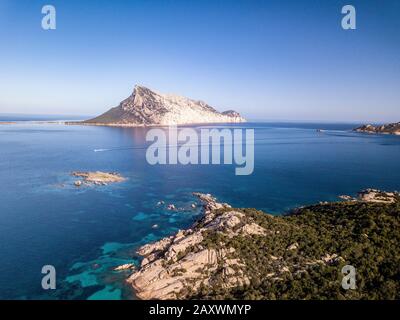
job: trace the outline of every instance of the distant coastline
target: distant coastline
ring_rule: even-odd
[[[398,123],[392,123],[381,125],[376,125],[376,126],[369,124],[364,125],[360,127],[354,129],[353,131],[364,133],[377,134],[383,134],[400,135],[400,122],[396,122]]]
[[[35,114],[22,114],[4,113],[0,113],[0,123],[4,123],[6,122],[10,123],[29,122],[46,122],[53,121],[51,122],[70,121],[79,121],[79,120],[83,121],[90,118],[90,116],[84,115],[57,115]]]
[[[308,120],[267,120],[259,121],[250,119],[247,124],[257,123],[268,124],[274,127],[301,128],[308,129],[314,129],[321,131],[338,130],[330,128],[334,125],[342,123],[343,131],[372,134],[391,135],[400,136],[400,122],[384,124],[362,124],[355,122],[322,121]],[[159,127],[167,127],[169,124],[159,124],[117,123],[112,123],[92,122],[86,121],[93,116],[65,115],[16,114],[0,113],[0,125],[40,124],[80,125],[81,126],[98,126],[132,128]],[[240,124],[240,122],[235,123],[223,122],[200,122],[196,123],[181,123],[177,126],[202,125],[213,125],[236,124]]]

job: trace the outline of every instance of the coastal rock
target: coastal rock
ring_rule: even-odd
[[[141,126],[164,125],[174,125],[200,123],[228,123],[245,122],[245,119],[241,117],[239,113],[231,110],[220,113],[204,102],[191,99],[176,95],[164,94],[158,93],[145,87],[136,85],[131,96],[121,102],[119,106],[113,108],[98,117],[82,122],[71,122],[67,124],[105,125],[112,126]]]
[[[176,210],[176,208],[174,204],[169,204],[167,207],[168,210]]]
[[[387,192],[375,189],[367,189],[358,193],[358,199],[361,201],[367,202],[384,203],[394,203],[400,200],[400,194],[397,192]]]
[[[320,292],[300,293],[302,298],[318,297],[331,287],[330,280],[326,283],[320,281],[327,270],[336,266],[339,272],[348,258],[359,252],[361,247],[370,246],[369,233],[376,235],[383,226],[388,238],[381,243],[386,247],[377,249],[384,260],[386,256],[396,266],[396,250],[388,250],[394,243],[391,238],[398,236],[398,207],[400,200],[399,193],[368,189],[361,192],[359,198],[350,202],[333,202],[320,205],[305,206],[283,216],[273,216],[254,209],[241,209],[233,208],[225,203],[220,203],[210,194],[193,193],[203,202],[203,216],[189,228],[151,244],[147,244],[138,249],[138,253],[143,256],[141,268],[130,275],[127,281],[140,299],[187,299],[192,298],[219,299],[227,297],[256,298],[260,297],[275,298],[297,297],[299,292],[295,290],[288,294],[294,278],[301,283],[314,283],[316,288],[322,284],[325,288]],[[331,246],[345,240],[346,246]],[[373,206],[365,205],[365,202],[377,202]],[[367,268],[368,264],[364,262],[359,268]],[[340,235],[336,233],[340,224]],[[393,223],[379,223],[387,220]],[[336,297],[336,289],[332,294]],[[253,291],[259,295],[253,296]]]
[[[72,172],[72,176],[77,177],[83,178],[83,180],[86,185],[106,185],[109,183],[116,183],[121,182],[125,180],[120,174],[113,172],[103,172],[99,171],[93,172],[83,172],[75,171],[77,172]],[[77,180],[79,181],[75,181],[74,185],[78,187],[82,185],[83,183],[81,180]]]
[[[132,263],[128,263],[130,264],[125,264],[118,266],[114,268],[114,271],[119,271],[130,270],[135,268],[135,265]]]
[[[353,197],[348,195],[343,195],[339,196],[339,198],[345,201],[350,201],[354,202],[359,201],[365,202],[388,203],[395,203],[395,202],[400,200],[400,194],[397,192],[388,192],[375,189],[366,189],[359,192],[356,198]]]
[[[223,248],[207,248],[204,244],[206,232],[219,232],[230,237],[240,233],[245,236],[266,234],[264,228],[251,221],[243,222],[244,214],[233,210],[219,213],[214,211],[219,209],[230,210],[230,205],[218,203],[215,198],[208,194],[194,193],[203,203],[204,217],[189,229],[180,231],[174,236],[165,238],[152,244],[143,245],[137,252],[144,257],[142,264],[142,268],[129,277],[128,281],[134,288],[138,297],[142,299],[173,299],[186,296],[185,290],[190,285],[191,290],[197,291],[202,285],[211,285],[215,278],[222,277],[227,278],[223,286],[230,287],[239,284],[248,284],[250,280],[243,270],[244,265],[238,258],[234,257],[235,249],[231,248],[227,249]],[[222,264],[222,268],[217,267]]]
[[[141,263],[141,267],[143,267],[153,261],[157,259],[159,254],[158,252],[154,252],[144,258]]]
[[[356,200],[352,197],[348,195],[340,195],[339,198],[345,201],[353,201]]]
[[[180,253],[184,253],[188,248],[195,246],[195,245],[200,243],[203,239],[203,237],[202,232],[194,232],[186,236],[181,236],[180,238],[178,234],[173,241],[171,245],[165,253],[165,258],[170,261],[175,261],[177,260]]]
[[[138,251],[139,254],[143,256],[147,256],[152,253],[154,252],[161,251],[165,250],[171,243],[174,238],[173,236],[165,238],[164,238],[156,242],[151,244],[147,244],[141,247]]]
[[[400,122],[396,122],[398,123],[394,123],[388,124],[375,126],[370,124],[364,125],[360,127],[354,129],[354,131],[359,132],[368,133],[372,133],[389,134],[400,135]]]

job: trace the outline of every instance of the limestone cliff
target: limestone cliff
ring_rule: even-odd
[[[134,89],[133,93],[118,106],[93,119],[82,122],[84,124],[100,125],[119,126],[141,126],[164,125],[174,125],[204,123],[228,123],[245,122],[245,119],[241,117],[239,113],[231,110],[220,113],[203,101],[198,101],[176,95],[161,94],[144,87],[136,85]]]

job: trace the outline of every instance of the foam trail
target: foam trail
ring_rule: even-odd
[[[96,149],[92,150],[95,152],[99,152],[114,151],[124,150],[141,149],[146,149],[146,146],[138,146],[134,147],[120,147],[110,148]]]

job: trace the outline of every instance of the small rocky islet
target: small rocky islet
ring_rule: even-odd
[[[76,187],[96,185],[107,185],[112,183],[116,183],[125,181],[126,179],[116,172],[103,172],[99,171],[91,172],[86,172],[76,171],[71,173],[72,176],[77,178],[79,178],[73,182]]]
[[[127,281],[140,299],[399,299],[400,285],[400,258],[398,246],[400,239],[400,193],[368,189],[359,193],[357,198],[341,196],[344,201],[322,203],[297,209],[286,215],[274,216],[255,209],[243,209],[233,208],[228,204],[219,202],[209,194],[194,193],[203,202],[204,216],[188,229],[139,248],[138,252],[143,258],[140,268],[132,272]],[[357,271],[357,290],[344,290],[341,286],[341,268],[346,265],[353,265]]]

